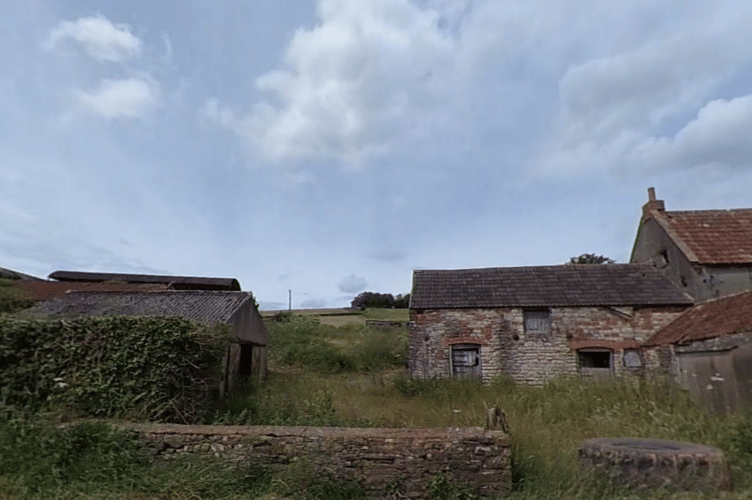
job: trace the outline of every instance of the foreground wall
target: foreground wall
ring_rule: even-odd
[[[424,498],[429,481],[438,474],[447,474],[451,480],[466,484],[469,489],[483,495],[505,496],[511,489],[511,460],[508,436],[504,432],[472,428],[428,429],[376,429],[249,426],[189,426],[169,424],[140,424],[120,423],[118,427],[135,432],[155,457],[168,460],[195,459],[224,459],[231,462],[274,469],[302,460],[321,472],[339,478],[358,481],[375,496],[396,488],[409,498]]]

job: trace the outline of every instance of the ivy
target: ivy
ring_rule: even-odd
[[[214,390],[219,387],[220,360],[227,337],[227,329],[220,325],[209,327],[178,318],[92,317],[57,320],[35,319],[27,320],[0,315],[0,404],[25,408],[32,412],[53,411],[92,417],[132,418],[189,423],[198,420],[209,408]]]

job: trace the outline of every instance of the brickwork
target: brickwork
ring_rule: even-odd
[[[380,429],[238,426],[189,426],[169,424],[141,424],[121,423],[118,427],[136,432],[153,456],[165,460],[200,459],[216,459],[273,469],[286,467],[300,460],[324,474],[343,479],[357,481],[373,496],[384,497],[387,490],[399,490],[400,498],[425,498],[428,482],[438,474],[447,474],[450,479],[483,496],[505,496],[511,489],[511,460],[508,436],[504,432],[477,428],[421,429]]]
[[[481,377],[484,384],[502,375],[507,375],[517,382],[536,385],[559,375],[570,376],[579,374],[577,349],[601,349],[613,351],[612,369],[614,376],[625,376],[643,373],[646,361],[639,348],[641,342],[679,315],[683,307],[561,307],[550,309],[551,330],[546,334],[525,332],[523,308],[452,309],[411,310],[409,361],[411,376],[423,378],[445,378],[451,375],[451,346],[457,344],[474,344],[479,346],[481,362]],[[632,350],[641,361],[638,366],[626,366],[623,357],[625,350]]]

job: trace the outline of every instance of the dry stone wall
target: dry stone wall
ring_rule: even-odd
[[[249,426],[189,426],[169,424],[142,424],[120,423],[119,427],[136,433],[154,457],[164,460],[201,459],[222,459],[232,463],[275,469],[302,461],[324,474],[343,479],[357,481],[374,496],[382,496],[387,491],[397,491],[408,498],[424,498],[428,484],[438,474],[446,474],[450,480],[484,496],[503,496],[511,490],[511,460],[508,436],[504,432],[477,428],[421,429],[380,429]]]

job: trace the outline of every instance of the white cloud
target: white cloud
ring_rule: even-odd
[[[354,294],[363,291],[369,285],[365,278],[357,276],[353,274],[347,277],[340,281],[338,287],[341,292],[346,293]]]
[[[434,10],[422,10],[407,0],[322,0],[317,11],[321,22],[312,29],[298,29],[287,48],[284,57],[285,68],[262,75],[255,81],[258,89],[269,94],[271,100],[258,102],[244,117],[228,109],[221,110],[216,102],[208,102],[203,114],[230,128],[253,145],[255,152],[266,160],[279,161],[294,159],[333,158],[354,167],[373,156],[386,152],[401,136],[419,128],[415,123],[428,123],[432,109],[441,103],[441,89],[435,82],[441,79],[441,73],[450,72],[454,39],[438,27],[439,16]]]
[[[648,43],[633,51],[593,60],[570,68],[560,81],[561,103],[563,110],[561,119],[566,145],[585,140],[607,141],[625,130],[637,130],[658,125],[667,117],[691,106],[700,105],[702,99],[732,68],[735,59],[731,50],[710,39],[693,34],[664,38]]]
[[[74,95],[81,110],[109,119],[131,119],[143,117],[153,109],[159,98],[159,85],[155,82],[138,78],[128,78],[113,80],[107,79],[102,81],[97,89],[89,92],[77,90]]]
[[[68,21],[62,21],[51,31],[45,44],[46,49],[53,49],[61,42],[70,40],[80,48],[88,56],[99,61],[121,61],[139,56],[141,49],[141,41],[131,33],[129,27],[121,24],[115,25],[102,16],[80,18],[74,22]]]
[[[749,132],[752,128],[752,94],[728,100],[720,99],[711,101],[698,112],[697,117],[677,132],[673,138],[661,137],[650,137],[634,147],[629,157],[633,164],[649,166],[657,169],[691,167],[707,165],[722,165],[736,167],[744,166],[748,167],[752,166],[752,146],[749,140]]]

